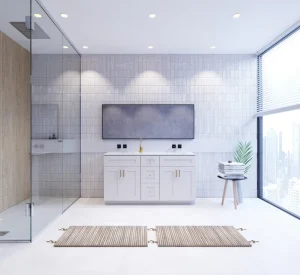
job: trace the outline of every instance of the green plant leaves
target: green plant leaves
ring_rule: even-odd
[[[239,141],[239,142],[234,153],[234,160],[237,162],[246,164],[245,165],[245,174],[250,170],[251,166],[251,161],[253,157],[253,151],[251,142],[245,142]]]

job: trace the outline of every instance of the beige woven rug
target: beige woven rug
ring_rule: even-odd
[[[143,226],[72,226],[67,229],[62,236],[54,245],[56,247],[148,247],[147,234],[147,227]]]
[[[157,242],[159,247],[250,247],[252,246],[234,227],[230,226],[156,226]]]

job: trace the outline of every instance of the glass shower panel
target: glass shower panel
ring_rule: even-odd
[[[80,93],[81,89],[80,85],[81,67],[81,61],[80,56],[68,41],[66,38],[63,38],[63,110],[60,119],[60,131],[63,142],[63,212],[80,197],[81,191],[81,180],[80,176],[81,170],[81,146],[80,142],[81,124],[81,112],[80,110],[81,106]]]
[[[30,37],[31,33],[30,28],[30,0],[0,0],[0,85],[1,89],[0,94],[0,197],[0,242],[5,241],[30,241],[30,195],[31,191],[30,186]]]
[[[48,223],[52,221],[58,216],[62,214],[63,178],[63,166],[64,162],[63,153],[63,148],[64,138],[61,125],[63,114],[63,43],[63,35],[37,2],[32,0],[32,22],[36,33],[32,37],[31,45],[32,59],[31,76],[32,80],[31,101],[31,117],[32,129],[31,133],[32,191],[32,202],[34,205],[34,214],[32,218],[32,237],[34,238]]]

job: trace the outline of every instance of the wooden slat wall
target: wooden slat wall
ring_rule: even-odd
[[[2,45],[3,35],[1,31],[0,34],[0,214],[3,210],[3,170],[2,166],[3,160],[3,148],[2,143],[3,145],[2,131],[3,127],[2,126],[3,117],[2,100],[3,96],[1,95],[4,94],[2,87],[3,78],[2,75],[2,62],[3,58]]]
[[[0,100],[0,128],[0,150],[1,154],[0,163],[0,212],[5,210],[14,205],[21,202],[30,196],[30,98],[30,53],[2,32],[0,32],[0,83],[1,87]]]

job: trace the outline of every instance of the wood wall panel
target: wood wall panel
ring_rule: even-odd
[[[3,169],[2,165],[3,161],[3,150],[2,145],[3,143],[2,132],[3,111],[2,106],[3,106],[2,101],[3,96],[2,79],[3,79],[2,74],[2,63],[3,57],[2,46],[3,34],[4,33],[0,32],[0,214],[3,210]]]
[[[0,211],[6,210],[8,208],[29,198],[30,194],[30,125],[30,56],[29,52],[3,33],[1,33],[1,43],[0,50],[2,56],[1,61],[1,79],[1,123],[1,158],[0,167],[2,171],[0,189],[2,195]]]

